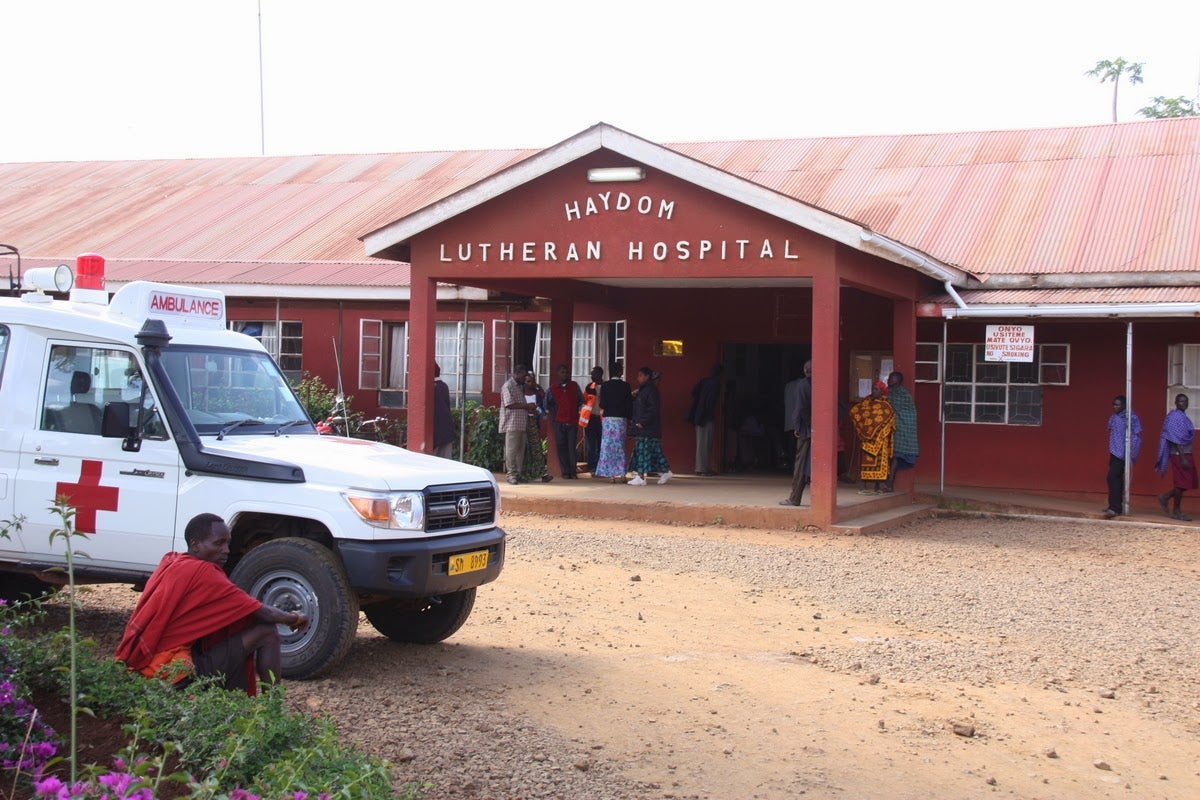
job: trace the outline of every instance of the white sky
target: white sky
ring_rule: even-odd
[[[1130,121],[1155,95],[1195,97],[1200,76],[1200,3],[1193,0],[1015,0],[987,3],[940,0],[746,0],[718,3],[707,0],[534,0],[523,2],[372,0],[262,0],[266,154],[272,155],[550,146],[601,120],[656,142],[996,129],[1108,123],[1113,87],[1082,74],[1102,58],[1144,62],[1144,85],[1120,87],[1119,120]],[[260,130],[258,0],[0,0],[0,162],[258,155],[262,150]]]

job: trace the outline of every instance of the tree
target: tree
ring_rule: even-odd
[[[1182,117],[1200,116],[1200,109],[1193,100],[1183,96],[1171,98],[1160,96],[1153,98],[1153,105],[1139,109],[1137,113],[1143,117],[1155,119]]]
[[[1106,60],[1098,61],[1094,68],[1084,73],[1085,75],[1099,78],[1102,84],[1111,81],[1113,85],[1112,118],[1113,123],[1117,123],[1117,111],[1118,89],[1121,76],[1126,75],[1131,86],[1144,82],[1141,73],[1144,63],[1134,62],[1129,62],[1119,57],[1113,61]]]

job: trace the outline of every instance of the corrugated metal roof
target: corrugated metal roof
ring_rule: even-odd
[[[1200,303],[1200,286],[1174,286],[1170,287],[1120,287],[1053,289],[963,290],[958,293],[967,306],[979,304],[1032,306],[1047,305],[1103,304]],[[921,303],[932,303],[945,306],[954,306],[954,300],[945,293],[921,299]]]
[[[944,262],[980,275],[1191,271],[1200,269],[1200,117],[1075,128],[910,135],[674,144],[665,147],[795,199],[849,219]],[[161,261],[188,262],[193,280],[213,266],[284,264],[296,281],[323,262],[372,264],[360,274],[365,286],[398,276],[364,257],[359,236],[398,220],[536,154],[531,150],[480,151],[109,162],[0,164],[0,239],[18,246],[26,257],[69,262],[80,252],[98,251],[116,263],[152,265]]]

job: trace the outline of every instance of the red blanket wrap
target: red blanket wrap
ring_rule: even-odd
[[[219,565],[186,554],[172,552],[165,555],[148,581],[114,655],[132,670],[142,670],[158,654],[205,639],[211,644],[221,641],[250,625],[250,618],[263,604],[231,582]],[[253,654],[247,654],[248,685],[253,688]]]

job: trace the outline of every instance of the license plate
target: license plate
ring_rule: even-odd
[[[482,570],[487,567],[489,554],[487,550],[483,550],[450,556],[448,562],[448,575],[455,575]]]

